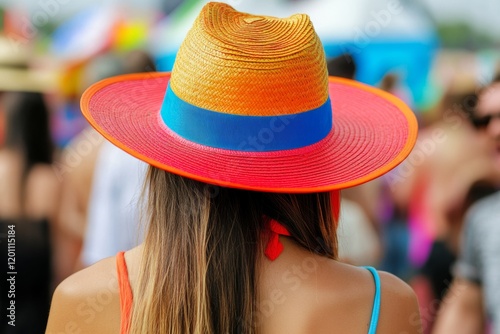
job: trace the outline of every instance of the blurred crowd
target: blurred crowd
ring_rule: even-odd
[[[14,328],[1,322],[0,333],[42,333],[46,324],[52,291],[57,284],[76,271],[123,250],[130,249],[141,242],[143,226],[140,217],[142,186],[146,165],[109,144],[82,119],[79,108],[79,101],[85,89],[95,82],[114,75],[156,71],[158,58],[146,43],[154,27],[166,14],[154,13],[148,21],[130,15],[98,17],[104,13],[87,13],[90,18],[79,16],[56,29],[48,40],[18,40],[19,32],[6,10],[0,32],[0,241],[2,268],[6,268],[8,226],[15,225],[17,278],[16,295],[18,327]],[[489,73],[489,79],[480,78],[472,71],[454,67],[461,54],[439,49],[433,57],[433,66],[429,74],[429,89],[435,91],[434,97],[425,103],[413,103],[410,90],[405,84],[405,71],[387,68],[378,84],[379,88],[399,97],[410,105],[420,122],[418,143],[406,161],[385,176],[360,186],[343,191],[339,231],[340,259],[355,265],[371,265],[394,274],[408,282],[418,295],[425,332],[451,333],[446,324],[455,320],[453,312],[438,316],[450,291],[458,279],[465,279],[459,268],[469,225],[474,223],[470,212],[481,202],[498,191],[500,183],[500,131],[495,133],[491,128],[500,122],[500,90],[490,89],[500,80],[499,73]],[[329,74],[357,80],[365,67],[359,65],[356,55],[344,53],[331,58],[328,63]],[[487,307],[498,307],[500,300],[487,300],[482,323],[477,328],[493,331],[493,314]],[[478,114],[478,108],[489,95],[496,104],[496,113]],[[7,291],[5,270],[1,270],[0,293]],[[99,25],[98,34],[86,32],[87,25]],[[490,284],[490,289],[498,290],[500,284],[499,280]],[[485,283],[479,276],[475,284],[481,289]],[[8,308],[2,295],[0,309]]]

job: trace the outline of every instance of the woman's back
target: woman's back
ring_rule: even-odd
[[[257,305],[257,317],[251,325],[256,329],[256,333],[289,334],[330,333],[368,333],[372,312],[375,290],[374,278],[367,269],[354,267],[307,252],[288,237],[280,237],[285,249],[275,261],[265,259],[258,273],[260,299]],[[116,256],[104,260],[71,276],[56,291],[53,301],[53,305],[59,305],[62,309],[52,309],[51,314],[65,314],[50,322],[47,333],[58,333],[70,327],[83,332],[125,334],[120,327],[122,311],[121,305],[129,304],[120,295]],[[411,288],[392,275],[382,272],[380,276],[381,284],[381,306],[377,329],[377,333],[419,333],[420,321],[417,303]],[[125,253],[125,261],[132,294],[137,291],[137,282],[143,248],[139,246]]]
[[[374,278],[368,269],[355,267],[310,253],[299,246],[292,239],[281,237],[285,250],[274,262],[265,262],[261,275],[262,283],[260,287],[262,298],[258,308],[262,317],[262,333],[368,333],[373,314],[374,303],[376,287]],[[410,288],[388,273],[381,273],[381,303],[377,329],[379,333],[400,333],[404,330],[412,334],[412,327],[408,319],[412,313],[418,318],[417,303]],[[402,295],[406,300],[399,300]],[[400,295],[396,299],[395,294]]]

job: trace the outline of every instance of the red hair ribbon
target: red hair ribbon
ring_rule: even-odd
[[[280,242],[279,237],[281,235],[287,236],[291,236],[288,230],[281,224],[276,220],[267,218],[266,229],[269,236],[268,238],[268,242],[265,249],[265,253],[266,257],[272,261],[276,259],[280,255],[284,248],[282,243]],[[338,223],[340,210],[340,191],[336,190],[330,192],[332,209],[335,225],[335,229]]]
[[[276,259],[280,255],[284,248],[282,244],[279,240],[279,235],[290,236],[291,235],[286,228],[274,219],[269,219],[266,223],[269,237],[267,245],[265,251],[265,255],[272,261]]]

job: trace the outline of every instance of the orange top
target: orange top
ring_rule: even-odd
[[[132,304],[133,298],[132,291],[129,280],[127,267],[124,255],[124,252],[119,252],[116,257],[117,270],[117,274],[119,287],[121,318],[120,329],[120,334],[126,334],[129,332],[130,322],[130,315]]]

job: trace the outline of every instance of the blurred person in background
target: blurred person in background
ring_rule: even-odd
[[[333,58],[332,58],[327,61],[327,70],[329,75],[354,80],[356,75],[356,65],[353,58],[351,54],[345,53]]]
[[[147,164],[114,146],[106,140],[99,149],[92,182],[87,215],[86,227],[80,259],[80,266],[85,267],[105,258],[114,255],[120,251],[128,250],[140,244],[143,240],[138,213],[140,205],[139,200],[141,188],[147,171]],[[135,50],[123,54],[120,58],[124,73],[155,72],[155,65],[149,54],[140,50]]]
[[[5,93],[3,101],[5,116],[5,142],[0,151],[0,212],[1,248],[0,255],[2,264],[7,264],[7,232],[10,225],[15,231],[15,271],[17,272],[15,285],[16,327],[10,326],[4,318],[0,325],[0,333],[42,333],[46,325],[51,293],[52,259],[51,236],[58,206],[59,184],[51,166],[53,158],[53,148],[49,127],[49,114],[41,93]],[[0,282],[0,292],[5,293],[0,300],[0,309],[7,310],[7,278],[3,276]]]
[[[55,242],[56,254],[56,275],[55,279],[58,283],[78,269],[78,259],[82,246],[82,242],[85,232],[85,223],[87,218],[88,202],[93,176],[94,167],[102,140],[102,137],[92,129],[88,128],[83,130],[80,134],[73,138],[68,145],[64,148],[60,157],[55,165],[57,169],[56,173],[60,180],[62,187],[61,192],[62,194],[57,219],[57,226]]]
[[[145,171],[140,161],[117,149],[111,144],[104,144],[103,138],[92,127],[87,127],[69,143],[57,165],[63,186],[62,190],[63,194],[58,219],[59,234],[57,240],[58,268],[57,283],[76,271],[116,252],[132,248],[142,240],[137,233],[139,226],[136,213],[137,185],[141,182]],[[141,50],[133,50],[124,53],[110,52],[97,56],[86,65],[79,85],[82,92],[93,83],[114,75],[139,72],[154,71],[154,63],[149,55]],[[109,229],[117,223],[121,225],[120,233]]]
[[[459,236],[463,226],[464,214],[472,199],[471,192],[479,181],[494,183],[498,175],[488,154],[489,143],[475,131],[469,120],[472,110],[477,99],[474,93],[475,83],[467,78],[456,77],[454,84],[443,97],[436,120],[422,129],[415,150],[406,162],[401,165],[399,177],[404,177],[404,182],[396,182],[393,188],[394,198],[397,203],[404,201],[407,208],[409,231],[409,259],[414,272],[410,284],[416,292],[421,310],[424,333],[429,333],[432,329],[442,298],[449,286],[452,279],[452,267],[458,252]]]
[[[57,271],[56,282],[60,282],[80,268],[79,259],[85,233],[89,201],[95,165],[103,139],[93,128],[87,127],[71,140],[62,152],[60,159],[55,163],[57,176],[61,179],[62,187],[62,193],[57,222],[56,255],[56,267]],[[111,53],[106,53],[95,57],[84,67],[84,73],[78,84],[80,94],[90,85],[104,78],[123,73],[123,67],[118,56]]]
[[[380,226],[378,226],[382,247],[383,256],[381,261],[380,268],[389,272],[405,280],[409,279],[410,273],[408,259],[408,231],[407,208],[407,201],[401,201],[401,197],[394,198],[393,188],[394,186],[391,182],[393,174],[397,173],[399,167],[397,167],[371,185],[368,193],[369,197],[365,195],[365,202],[371,203],[371,210],[373,217],[377,217]],[[404,100],[399,87],[401,79],[397,72],[389,71],[384,76],[379,84],[379,88]]]
[[[339,223],[338,231],[339,247],[339,256],[342,261],[355,265],[368,265],[377,266],[380,261],[382,253],[382,248],[378,232],[379,226],[377,205],[380,180],[373,180],[364,184],[343,190],[342,193],[341,210],[342,214]],[[329,75],[354,80],[356,75],[356,64],[351,54],[345,53],[327,60],[327,70]]]
[[[434,332],[438,334],[453,333],[485,333],[485,327],[491,322],[493,333],[500,333],[500,213],[500,192],[496,192],[480,201],[471,208],[467,214],[465,227],[463,233],[460,254],[454,269],[454,280],[440,311]],[[500,172],[500,82],[496,81],[480,92],[478,102],[472,120],[480,134],[490,141],[490,156],[496,169]]]
[[[361,206],[357,202],[350,200],[343,196],[341,201],[340,216],[337,231],[339,259],[343,262],[358,266],[379,266],[381,257],[381,246],[379,237],[370,220]]]

